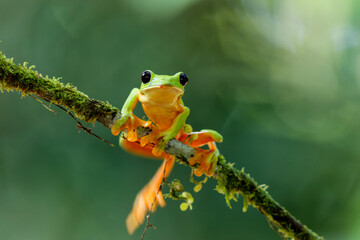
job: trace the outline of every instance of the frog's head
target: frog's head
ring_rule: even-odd
[[[182,72],[179,72],[174,75],[171,76],[167,75],[158,75],[149,70],[145,70],[141,75],[141,79],[142,83],[140,89],[141,93],[142,92],[149,90],[156,90],[154,89],[160,90],[165,89],[176,92],[181,96],[184,92],[184,87],[187,83],[188,82],[188,78],[186,74]]]

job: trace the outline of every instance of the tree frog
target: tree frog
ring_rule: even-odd
[[[124,132],[120,136],[120,146],[129,152],[147,157],[160,158],[164,159],[163,163],[149,183],[139,192],[136,198],[131,212],[127,218],[126,223],[128,232],[132,234],[144,220],[146,213],[151,209],[154,211],[157,205],[164,207],[165,203],[162,193],[159,190],[162,180],[168,176],[174,164],[175,157],[164,152],[165,147],[169,140],[174,138],[196,149],[195,155],[188,161],[192,165],[199,164],[199,168],[193,172],[198,176],[205,174],[210,176],[214,174],[218,159],[219,153],[214,142],[222,142],[222,136],[217,132],[213,130],[202,130],[198,132],[193,132],[191,126],[185,123],[190,112],[189,108],[185,106],[181,98],[184,93],[184,88],[189,79],[185,73],[179,72],[172,76],[166,75],[158,75],[149,70],[145,70],[141,75],[141,84],[140,89],[134,88],[126,100],[121,111],[121,117],[111,129],[113,135],[119,135],[122,130]],[[140,100],[143,109],[149,121],[142,120],[134,115],[133,110]],[[138,126],[147,127],[151,129],[151,133],[139,139],[136,132]],[[199,148],[204,145],[208,145],[208,149]]]

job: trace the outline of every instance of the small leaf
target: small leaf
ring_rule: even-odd
[[[187,203],[191,203],[190,204],[194,202],[194,200],[192,196],[189,192],[184,192],[180,195],[186,199]]]
[[[199,184],[195,186],[193,190],[195,191],[193,192],[199,192],[202,188],[202,184]]]
[[[182,202],[184,203],[181,203],[180,207],[181,211],[186,211],[188,208],[188,204],[186,202]]]

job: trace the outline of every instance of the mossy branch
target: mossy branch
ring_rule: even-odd
[[[45,77],[33,70],[33,66],[27,68],[27,64],[19,65],[13,63],[13,59],[8,59],[0,51],[0,90],[16,90],[26,95],[30,94],[35,95],[48,101],[62,106],[70,111],[73,111],[77,117],[86,122],[99,122],[110,129],[120,117],[120,113],[118,109],[107,102],[105,102],[90,98],[70,84],[65,85],[55,78]],[[247,174],[242,170],[235,169],[232,164],[226,162],[223,156],[221,156],[214,177],[218,182],[217,191],[225,195],[225,198],[228,204],[231,199],[236,200],[236,196],[240,193],[244,198],[244,212],[249,204],[258,209],[266,218],[274,229],[285,239],[314,240],[318,240],[323,239],[304,225],[290,214],[287,210],[275,201],[269,194],[263,185],[259,185]],[[194,154],[195,150],[187,145],[173,139],[168,144],[165,149],[166,152],[174,155],[180,160],[189,166],[188,161]],[[147,129],[138,129],[138,135],[146,135],[148,131]]]

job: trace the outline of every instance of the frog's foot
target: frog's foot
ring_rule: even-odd
[[[161,156],[164,152],[165,147],[170,139],[174,138],[173,134],[159,130],[155,127],[152,127],[152,132],[148,135],[145,136],[140,139],[140,143],[141,147],[149,146],[150,145],[153,147],[152,152],[153,155],[157,157]]]
[[[133,234],[133,233],[144,221],[146,215],[150,209],[153,213],[156,209],[157,205],[164,207],[166,204],[161,191],[159,191],[159,186],[157,187],[153,185],[147,184],[137,195],[132,210],[128,216],[126,220],[126,226],[129,234]]]
[[[137,128],[140,126],[144,127],[148,127],[152,126],[150,121],[145,121],[140,119],[131,113],[129,114],[123,114],[123,115],[115,124],[112,128],[111,131],[113,135],[117,135],[122,131],[127,128],[127,132],[125,136],[129,142],[134,142],[138,140],[137,135]]]
[[[132,234],[144,221],[146,215],[149,210],[153,212],[155,211],[157,206],[164,207],[166,204],[160,189],[163,179],[169,176],[175,161],[175,157],[171,155],[166,155],[163,163],[154,176],[150,181],[138,194],[135,200],[132,210],[128,216],[126,220],[126,224],[129,234]]]
[[[162,137],[161,136],[159,132],[156,127],[153,127],[151,133],[145,136],[141,137],[140,142],[141,147],[144,147],[148,145],[155,146],[156,146],[156,143],[160,140],[158,139]]]
[[[212,176],[215,172],[218,160],[219,152],[215,145],[215,143],[211,142],[213,143],[208,143],[209,147],[209,149],[204,149],[196,148],[196,150],[194,156],[190,159],[189,160],[189,164],[192,165],[199,164],[199,166],[194,172],[195,176],[200,176],[203,174],[205,174],[209,176]]]

